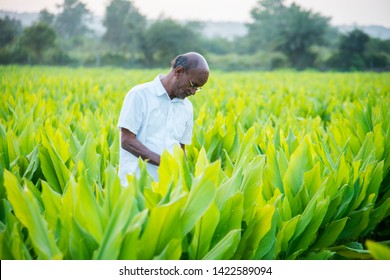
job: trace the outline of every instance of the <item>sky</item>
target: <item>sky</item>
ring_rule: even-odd
[[[134,4],[143,15],[150,19],[155,19],[162,16],[171,18],[177,20],[200,20],[250,22],[250,11],[256,4],[258,0],[197,0],[193,1],[179,0],[131,0]],[[390,28],[390,0],[286,0],[286,4],[294,2],[304,8],[331,18],[331,24],[336,25],[381,25]],[[57,11],[56,5],[63,3],[63,0],[0,0],[0,10],[19,12],[38,12],[45,8],[52,12]],[[79,0],[86,4],[87,8],[96,15],[104,15],[105,7],[110,0]]]

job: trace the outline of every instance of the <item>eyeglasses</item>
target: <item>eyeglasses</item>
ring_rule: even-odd
[[[189,78],[187,74],[186,72],[186,75],[189,82],[191,88],[194,89],[195,89],[196,92],[200,91],[203,89],[201,87],[195,86],[191,80]]]

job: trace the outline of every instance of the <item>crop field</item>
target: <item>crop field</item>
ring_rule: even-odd
[[[169,69],[153,70],[94,69],[15,66],[0,66],[0,259],[80,259],[197,260],[262,259],[279,260],[312,259],[390,259],[390,73],[250,72],[225,72],[211,71],[210,79],[201,92],[190,98],[194,106],[194,131],[191,145],[186,146],[185,155],[179,147],[172,155],[164,152],[159,170],[160,182],[152,182],[143,163],[140,178],[128,177],[129,188],[121,187],[117,173],[119,158],[119,132],[116,126],[125,94],[134,85],[151,80]]]

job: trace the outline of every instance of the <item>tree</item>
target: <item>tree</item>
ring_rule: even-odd
[[[360,30],[356,29],[344,35],[342,35],[340,40],[338,52],[330,59],[330,65],[337,68],[345,70],[363,70],[366,68],[365,57],[365,52],[366,46],[370,39],[368,35]]]
[[[189,27],[180,24],[170,19],[162,19],[164,20],[159,20],[153,23],[145,33],[145,38],[143,42],[143,50],[146,64],[149,66],[161,66],[166,65],[169,60],[174,58],[177,54],[192,51],[196,51],[200,52],[200,42],[199,35],[196,33]]]
[[[329,27],[329,19],[309,10],[305,10],[294,3],[289,6],[285,4],[285,0],[259,0],[257,6],[250,12],[254,22],[249,25],[249,31],[248,36],[251,43],[251,49],[254,53],[259,50],[275,51],[279,51],[285,54],[288,58],[292,66],[299,68],[305,68],[313,65],[315,56],[311,51],[311,47],[315,45],[325,45],[324,37]]]
[[[367,34],[360,30],[356,29],[343,36],[342,37],[340,43],[340,52],[346,53],[344,54],[351,53],[361,55],[363,55],[365,51],[366,45],[368,42],[370,38]]]
[[[54,22],[55,16],[55,15],[50,13],[47,9],[42,9],[39,14],[38,21],[41,22],[45,23],[50,26],[52,26]]]
[[[12,43],[15,38],[21,34],[22,28],[21,22],[17,20],[9,18],[7,15],[4,19],[0,18],[0,48],[2,48],[11,43]]]
[[[39,64],[43,62],[43,56],[44,52],[51,48],[55,47],[55,42],[56,36],[55,31],[45,23],[39,22],[25,29],[22,34],[21,42],[26,48],[32,52],[36,60]]]
[[[365,52],[366,62],[367,66],[368,66],[373,69],[383,70],[385,69],[389,70],[390,68],[390,40],[383,40],[375,38],[370,38],[370,39],[365,48]]]
[[[135,51],[139,48],[139,44],[146,25],[146,18],[138,12],[138,11],[131,1],[121,0],[112,0],[107,7],[103,23],[107,30],[101,38],[117,51],[119,50],[128,51],[130,50]]]
[[[80,37],[86,34],[87,31],[89,30],[86,24],[86,19],[89,13],[89,12],[84,3],[79,2],[79,0],[64,0],[63,4],[57,6],[62,10],[55,19],[54,26],[57,32],[63,39],[67,40],[73,37]]]
[[[23,62],[26,57],[23,52],[20,46],[20,42],[19,38],[22,31],[22,25],[20,21],[15,19],[12,19],[7,16],[4,19],[0,17],[0,64],[5,64]]]

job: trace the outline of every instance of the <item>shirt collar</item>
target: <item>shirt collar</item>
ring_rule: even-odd
[[[157,96],[162,96],[160,95],[166,94],[169,98],[168,94],[165,89],[163,85],[162,84],[161,80],[163,77],[163,75],[159,74],[161,75],[159,75],[155,78],[153,82],[154,82],[154,86]]]
[[[155,91],[157,96],[161,96],[165,94],[167,97],[167,98],[171,99],[170,98],[168,94],[161,81],[161,79],[165,76],[161,74],[160,74],[153,80]],[[182,102],[185,101],[179,98],[175,98],[170,101],[172,102]]]

